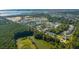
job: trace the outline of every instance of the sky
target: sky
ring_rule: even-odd
[[[44,9],[48,9],[46,8],[51,9],[60,9],[64,8],[65,9],[74,9],[72,8],[78,9],[79,7],[79,5],[78,0],[0,0],[0,10],[7,9],[41,9],[39,8]]]

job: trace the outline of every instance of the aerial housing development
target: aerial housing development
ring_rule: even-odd
[[[5,12],[3,13],[5,14],[1,13],[0,18],[0,48],[7,49],[7,48],[10,49],[78,49],[79,47],[79,10],[69,9],[48,9],[50,10],[46,9],[39,9],[41,10],[37,9],[34,10],[28,9],[17,10],[19,9],[15,10],[1,10],[0,12]],[[27,12],[28,10],[28,14]]]

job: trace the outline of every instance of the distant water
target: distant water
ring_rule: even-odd
[[[79,11],[79,9],[28,9],[30,10],[25,9],[21,10],[22,9],[16,9],[12,10],[0,10],[0,16],[6,16],[15,15],[28,14],[32,14],[45,13],[50,13],[63,12],[70,12]]]
[[[25,10],[27,11],[23,11],[19,10],[21,11],[15,11],[17,10],[11,11],[12,10],[8,11],[4,10],[6,11],[0,11],[0,16],[6,16],[15,15],[28,14],[32,14],[45,13],[49,13],[46,11],[38,11],[40,10],[36,11],[29,11]]]
[[[14,15],[18,15],[26,13],[32,13],[32,11],[0,11],[0,16],[7,16]]]

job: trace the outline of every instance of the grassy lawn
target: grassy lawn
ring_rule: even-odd
[[[22,39],[18,39],[16,45],[17,43],[17,48],[21,49],[19,48],[23,49],[27,48],[28,49],[35,49],[36,48],[34,44],[32,44],[31,40],[30,40],[26,38],[20,38]]]
[[[53,45],[43,40],[36,39],[32,36],[33,37],[26,38],[22,38],[17,40],[17,48],[27,48],[25,49],[30,48],[35,48],[33,49],[37,48],[42,49],[46,49],[53,48]],[[33,42],[34,42],[34,43],[33,44]]]

